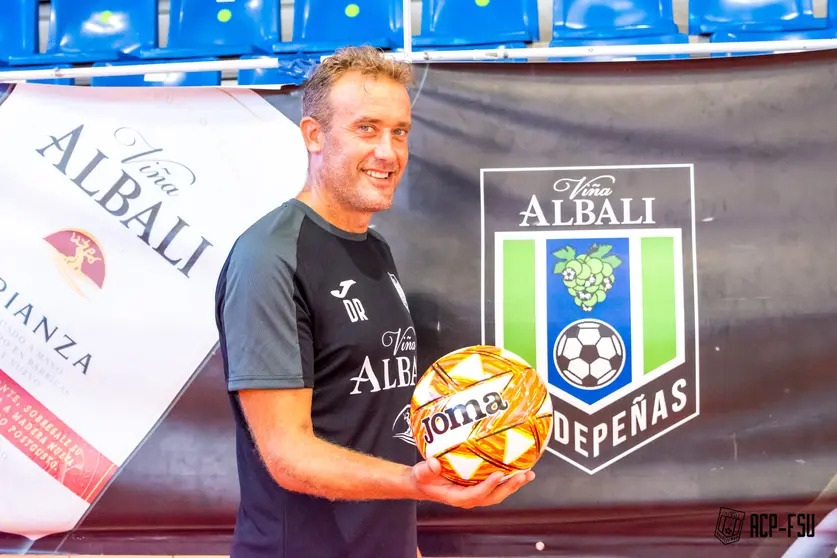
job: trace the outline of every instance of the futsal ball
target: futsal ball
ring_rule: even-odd
[[[495,471],[503,472],[504,480],[517,473],[530,470],[544,453],[553,427],[553,412],[551,400],[543,381],[534,369],[519,356],[507,350],[492,346],[481,345],[459,349],[440,358],[427,369],[417,383],[411,400],[410,417],[411,428],[416,445],[424,459],[436,457],[442,466],[442,476],[455,483],[465,486],[473,485],[485,480]]]

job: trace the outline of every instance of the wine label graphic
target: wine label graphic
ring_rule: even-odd
[[[89,232],[78,230],[62,230],[51,234],[44,239],[54,250],[54,260],[58,270],[79,295],[86,296],[84,292],[91,289],[98,290],[103,288],[106,271],[105,256],[99,243]]]
[[[34,539],[72,529],[82,519],[187,386],[218,341],[212,301],[220,269],[236,237],[266,211],[296,194],[303,185],[306,169],[305,150],[298,127],[253,91],[187,88],[170,90],[162,98],[143,90],[99,88],[57,88],[26,84],[15,86],[0,106],[0,151],[5,162],[0,172],[0,391],[0,531]],[[281,168],[282,182],[264,181]]]

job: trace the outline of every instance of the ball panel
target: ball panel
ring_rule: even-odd
[[[577,379],[576,381],[580,383],[589,375],[590,371],[589,364],[581,358],[578,358],[571,361],[568,366],[566,372],[570,373],[573,377]]]
[[[455,393],[455,387],[444,372],[433,367],[427,371],[418,381],[413,394],[411,405],[418,408],[422,407],[449,395]]]
[[[604,358],[609,359],[616,355],[616,350],[614,346],[613,339],[610,337],[604,337],[597,343],[596,347],[598,352],[598,355]]]
[[[622,344],[618,338],[614,337],[612,339],[616,353],[620,358],[622,355],[622,348],[623,350]]]
[[[454,366],[471,355],[474,354],[485,354],[494,356],[502,354],[503,349],[497,347],[485,345],[477,345],[453,351],[437,359],[436,363],[440,365],[447,371],[448,366]]]
[[[544,391],[542,401],[535,415],[537,417],[547,416],[551,417],[553,414],[553,410],[552,399],[546,391],[544,388]]]
[[[559,354],[563,356],[569,360],[571,360],[581,355],[582,345],[578,338],[574,337],[567,337],[562,351],[559,348]]]
[[[510,381],[500,394],[501,402],[498,403],[505,408],[493,415],[481,421],[474,430],[473,437],[480,438],[494,431],[499,430],[525,422],[528,417],[536,413],[546,389],[534,369],[527,368],[516,373],[508,372]]]
[[[468,451],[453,451],[439,457],[439,461],[442,467],[441,475],[451,481],[459,484],[472,485],[486,479],[491,473],[491,471],[485,472],[484,461],[482,458]]]
[[[531,469],[541,456],[545,448],[545,444],[541,441],[538,429],[532,427],[527,420],[527,423],[495,433],[482,439],[469,441],[469,443],[475,454],[479,455],[495,470],[499,470],[504,473]]]
[[[581,352],[580,359],[588,363],[588,364],[592,363],[599,358],[599,354],[596,345],[588,345],[583,347]]]
[[[488,354],[494,356],[500,356],[504,352],[508,350],[500,347],[489,345],[475,345],[470,349],[479,353]]]
[[[605,375],[610,373],[613,369],[613,368],[609,360],[601,359],[602,358],[594,360],[590,367],[591,373],[594,378],[601,381]]]
[[[509,361],[512,361],[515,365],[526,368],[531,367],[531,365],[521,357],[515,353],[506,349],[502,349],[499,355],[502,358]]]
[[[594,324],[584,324],[580,328],[578,335],[578,339],[582,345],[595,345],[599,340],[601,338],[598,326]]]
[[[508,429],[504,432],[505,436],[502,462],[508,466],[512,466],[531,449],[537,446],[537,440],[531,431],[528,428],[520,427]]]
[[[519,470],[531,468],[543,454],[550,434],[553,418],[551,399],[544,387],[541,394],[535,393],[528,401],[532,402],[531,411],[520,417],[520,421],[504,421],[505,426],[500,423],[500,429],[491,429],[487,435],[478,438],[476,434],[469,442],[477,454],[484,456],[486,460]],[[507,456],[511,445],[522,443],[521,435],[532,441],[531,446],[521,449],[521,453],[510,462]]]
[[[482,351],[482,363],[488,373],[494,375],[512,372],[516,372],[526,370],[532,368],[518,357],[510,359],[504,357],[503,352],[497,353],[486,351]]]
[[[537,417],[532,420],[533,427],[537,433],[541,446],[539,449],[540,452],[539,457],[544,453],[549,440],[553,433],[554,424],[553,415],[551,414]]]
[[[568,338],[564,336],[558,338],[558,343],[555,349],[555,353],[558,355],[563,355],[566,349],[566,345]]]
[[[493,375],[485,367],[480,353],[474,353],[463,359],[448,372],[448,377],[456,386],[467,387],[473,384],[490,379]]]
[[[470,357],[474,352],[470,350],[457,353],[453,353],[445,356],[437,360],[431,367],[446,378],[449,378],[450,372],[456,368],[461,362]]]
[[[599,383],[603,385],[611,381],[612,378],[617,374],[618,370],[619,369],[613,368],[612,367],[611,371],[606,374],[601,378],[599,379]]]
[[[468,449],[474,454],[482,458],[484,462],[485,478],[487,478],[492,472],[497,471],[507,474],[515,471],[514,465],[504,463],[503,458],[504,454],[505,430],[480,439],[476,439],[470,440],[467,444]]]

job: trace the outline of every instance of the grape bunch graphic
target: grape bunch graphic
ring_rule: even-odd
[[[615,279],[613,271],[623,263],[617,256],[609,253],[612,249],[612,245],[593,243],[585,253],[579,254],[573,246],[567,245],[552,254],[560,260],[554,264],[553,274],[562,274],[564,284],[577,305],[585,312],[591,312],[596,305],[605,301],[607,297],[607,293],[613,288]]]

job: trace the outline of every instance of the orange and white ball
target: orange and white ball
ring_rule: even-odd
[[[471,346],[454,351],[440,358],[428,368],[416,384],[411,403],[410,420],[413,437],[423,458],[436,457],[442,465],[442,475],[453,482],[466,486],[479,483],[498,470],[507,477],[531,469],[544,453],[553,427],[553,407],[545,384],[533,368],[519,356],[507,350],[492,346]]]

